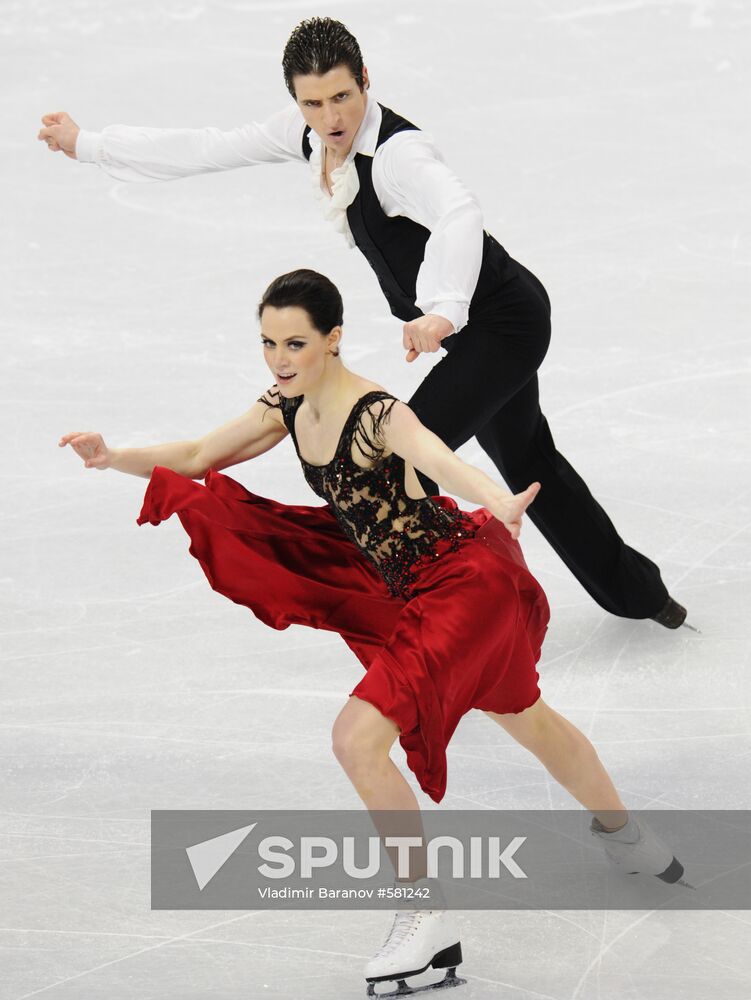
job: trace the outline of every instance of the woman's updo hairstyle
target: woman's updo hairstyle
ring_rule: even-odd
[[[298,269],[275,278],[265,291],[258,307],[258,318],[261,319],[265,308],[269,306],[279,309],[287,307],[299,307],[306,311],[312,324],[321,334],[326,335],[335,327],[343,325],[343,302],[338,289],[326,276],[309,269]]]

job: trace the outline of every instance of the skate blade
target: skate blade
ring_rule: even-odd
[[[698,891],[696,887],[691,884],[682,878],[677,880],[676,884],[690,889],[694,891]]]
[[[703,634],[700,629],[699,629],[685,621],[684,620],[681,627],[685,627],[693,631],[698,634]]]
[[[384,998],[407,997],[430,991],[433,991],[455,987],[466,984],[467,980],[456,976],[454,969],[450,969],[446,974],[445,978],[437,983],[414,987],[409,986],[404,979],[397,980],[398,985],[396,990],[385,992],[376,992],[374,983],[368,983],[366,995],[369,998]]]

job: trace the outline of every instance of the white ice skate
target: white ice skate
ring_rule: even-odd
[[[614,868],[624,874],[650,874],[669,884],[677,883],[692,889],[696,888],[683,879],[684,869],[671,850],[648,826],[643,820],[631,817],[623,829],[608,833],[597,819],[593,818],[590,827],[592,834],[602,841],[607,859]]]
[[[455,923],[447,911],[400,911],[395,914],[390,930],[379,952],[366,964],[367,997],[404,997],[427,991],[457,986],[467,981],[456,976],[456,968],[462,961],[461,945]],[[405,982],[406,978],[422,973],[431,966],[436,969],[448,969],[444,979],[426,986],[412,987]],[[389,992],[376,992],[375,984],[387,981],[397,981],[397,989]]]

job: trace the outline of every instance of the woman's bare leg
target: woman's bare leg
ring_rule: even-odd
[[[352,695],[334,723],[332,738],[334,752],[361,799],[370,812],[381,837],[424,837],[419,805],[411,788],[390,757],[390,750],[400,731],[393,721],[383,716],[373,705]],[[410,882],[426,874],[426,851],[410,850]],[[393,863],[396,872],[396,850],[387,849]],[[399,812],[398,816],[381,815],[389,811]]]
[[[503,727],[514,739],[537,757],[555,780],[586,808],[610,831],[624,826],[628,819],[627,811],[592,744],[580,730],[550,707],[541,698],[532,706],[519,714],[501,714],[486,712],[488,716]]]
[[[416,798],[408,783],[389,756],[390,750],[399,734],[399,729],[394,722],[381,714],[373,705],[352,695],[337,717],[332,732],[333,751],[367,808],[371,810],[386,810],[419,809]]]

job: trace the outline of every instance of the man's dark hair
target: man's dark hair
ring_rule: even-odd
[[[292,32],[285,46],[282,62],[286,87],[292,96],[296,97],[293,81],[294,75],[323,75],[339,65],[347,66],[356,81],[360,90],[364,89],[362,54],[357,40],[341,22],[328,18],[316,18],[303,20]]]
[[[338,288],[324,275],[309,269],[300,269],[278,276],[267,288],[258,307],[259,321],[267,305],[275,308],[298,307],[306,311],[314,328],[323,334],[328,334],[334,327],[343,325],[343,303]]]

